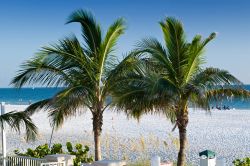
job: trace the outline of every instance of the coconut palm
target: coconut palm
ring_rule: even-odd
[[[188,115],[188,106],[198,107],[209,111],[209,104],[211,100],[223,99],[227,96],[242,97],[250,96],[248,92],[241,87],[242,83],[227,71],[214,68],[205,68],[202,66],[205,62],[204,55],[204,48],[211,40],[215,38],[216,34],[212,33],[209,37],[203,40],[200,35],[196,35],[191,42],[187,41],[182,23],[174,18],[168,17],[163,21],[160,24],[164,37],[164,44],[161,44],[157,39],[149,38],[142,40],[138,45],[133,54],[142,61],[133,72],[128,72],[122,76],[117,84],[112,93],[113,98],[113,102],[118,109],[123,110],[129,115],[138,118],[143,114],[148,113],[164,113],[175,125],[179,131],[179,142],[180,146],[177,165],[183,166],[185,162],[185,151],[187,140],[187,127],[189,119]]]
[[[43,48],[37,53],[33,59],[29,60],[22,65],[19,72],[12,82],[17,87],[21,87],[25,85],[36,85],[38,84],[44,86],[63,87],[62,90],[52,97],[35,103],[28,107],[26,111],[31,114],[42,109],[47,110],[52,123],[57,128],[59,128],[67,118],[83,113],[87,110],[91,111],[92,115],[95,150],[95,160],[101,160],[101,142],[100,138],[102,130],[103,120],[103,113],[110,104],[109,100],[107,98],[111,88],[115,80],[115,75],[124,69],[122,66],[126,64],[126,59],[120,64],[114,54],[115,46],[119,37],[124,33],[125,28],[123,19],[117,19],[108,29],[104,36],[99,25],[95,20],[92,14],[89,12],[81,10],[77,10],[70,15],[67,23],[80,23],[82,31],[83,43],[80,42],[75,36],[67,37],[55,44]]]
[[[4,125],[7,124],[8,126],[16,131],[20,132],[23,125],[25,127],[26,133],[26,139],[27,141],[35,139],[37,134],[37,128],[33,123],[30,117],[24,111],[20,112],[17,112],[13,111],[11,112],[10,112],[0,115],[0,125],[2,128],[6,126]]]

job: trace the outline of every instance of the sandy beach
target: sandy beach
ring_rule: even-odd
[[[171,132],[173,125],[163,117],[152,115],[143,116],[139,122],[133,119],[128,119],[124,114],[107,111],[104,115],[103,138],[102,146],[103,150],[103,156],[107,158],[115,158],[133,160],[143,158],[149,158],[154,154],[160,155],[163,159],[170,160],[176,159],[178,144],[178,135],[177,131]],[[208,149],[215,151],[218,157],[226,157],[227,165],[231,165],[233,159],[250,156],[250,129],[250,110],[213,111],[209,114],[203,111],[195,110],[190,110],[190,120],[188,128],[188,147],[187,154],[188,162],[192,163],[195,165],[198,163],[199,159],[198,153],[203,150]],[[62,128],[56,131],[53,138],[53,143],[64,143],[69,141],[86,144],[92,147],[92,128],[91,115],[87,113],[77,117],[69,119],[66,121]],[[32,116],[32,118],[39,129],[39,137],[38,141],[26,143],[23,138],[23,132],[21,136],[7,128],[7,148],[10,155],[14,149],[24,150],[29,147],[34,147],[40,144],[48,143],[51,132],[51,128],[46,113],[41,112]],[[6,111],[23,110],[26,106],[20,105],[6,105]]]

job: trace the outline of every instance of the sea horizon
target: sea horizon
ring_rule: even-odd
[[[0,88],[0,102],[5,102],[5,104],[16,105],[29,105],[35,102],[48,98],[52,97],[61,90],[64,88],[62,87],[29,87],[21,88],[3,87],[5,88]],[[230,100],[219,101],[211,103],[211,109],[216,109],[216,107],[223,109],[224,105],[227,108],[231,109],[246,110],[250,110],[250,102],[247,100],[244,101],[240,99],[228,99]],[[250,84],[244,84],[245,89],[250,90]]]

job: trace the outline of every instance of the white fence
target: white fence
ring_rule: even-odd
[[[8,156],[6,160],[6,166],[66,166],[65,162],[46,162],[46,159],[41,159],[29,157],[23,156]],[[2,162],[0,165],[1,166],[2,166]]]
[[[47,163],[41,163],[41,166],[66,166],[65,163],[66,162],[51,162]]]
[[[22,156],[9,156],[7,157],[6,166],[41,166],[42,163],[46,162],[46,160],[42,159],[35,158]]]

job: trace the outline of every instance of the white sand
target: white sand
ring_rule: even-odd
[[[155,154],[161,155],[164,159],[176,159],[178,143],[178,137],[177,129],[175,132],[171,132],[173,125],[168,122],[164,117],[149,115],[143,117],[138,124],[137,120],[130,119],[129,121],[125,115],[106,111],[104,116],[103,137],[103,156],[110,158],[124,158],[133,160],[137,158],[142,158],[149,157]],[[190,113],[190,120],[188,128],[188,144],[187,157],[189,162],[196,164],[198,163],[198,152],[207,149],[215,151],[218,157],[225,157],[228,165],[232,165],[231,162],[236,158],[240,158],[250,156],[250,110],[213,111],[211,115],[208,114],[203,111],[193,110]],[[69,141],[87,144],[91,146],[93,145],[92,138],[92,128],[91,115],[87,113],[67,121],[62,128],[55,133],[53,141],[55,143],[64,143]],[[46,113],[38,113],[32,117],[34,121],[39,128],[40,135],[39,140],[27,144],[20,135],[8,129],[7,134],[7,144],[8,152],[12,153],[14,149],[18,149],[23,150],[29,147],[34,147],[40,144],[47,143],[51,132],[51,128]],[[17,110],[23,110],[25,106],[6,105],[6,111]]]

